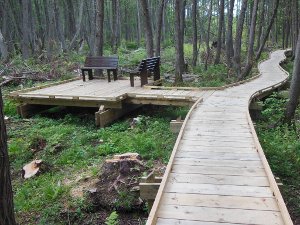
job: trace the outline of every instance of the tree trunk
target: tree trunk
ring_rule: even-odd
[[[61,18],[61,9],[58,5],[59,3],[55,1],[54,4],[55,15],[56,27],[56,31],[61,44],[61,48],[63,52],[66,52],[66,47],[65,38],[63,32],[63,22]]]
[[[48,22],[48,27],[47,50],[47,56],[48,60],[52,60],[53,55],[56,53],[57,46],[56,45],[56,37],[55,33],[56,29],[55,22],[54,1],[56,0],[49,0],[46,8],[46,4],[45,6],[45,10],[47,11],[49,19]]]
[[[205,64],[205,70],[207,70],[208,66],[208,62],[210,55],[210,47],[209,43],[210,39],[211,21],[212,17],[212,8],[213,0],[210,0],[210,4],[208,14],[208,27],[207,31],[206,46],[207,51],[206,55]]]
[[[290,123],[294,117],[297,106],[299,101],[300,91],[300,34],[299,32],[298,39],[296,49],[294,62],[293,73],[290,90],[289,95],[289,99],[285,113],[285,116],[284,121]]]
[[[80,35],[82,29],[82,25],[83,11],[84,1],[82,1],[80,2],[79,13],[78,24],[76,30],[76,31],[69,46],[68,50],[70,50],[74,49],[76,45],[76,40],[77,42],[78,38]],[[97,31],[97,28],[96,29]]]
[[[158,16],[157,23],[156,35],[155,37],[156,41],[155,42],[156,44],[155,49],[156,47],[155,52],[156,56],[160,56],[161,44],[161,36],[163,20],[163,14],[166,2],[166,0],[161,0],[160,3]]]
[[[16,223],[14,213],[13,195],[11,183],[10,171],[9,156],[8,157],[7,139],[6,128],[4,120],[3,107],[3,102],[2,98],[1,87],[0,88],[0,185],[0,221],[0,225],[16,225]]]
[[[30,41],[29,37],[30,27],[29,12],[29,8],[30,0],[23,0],[22,3],[22,53],[23,59],[27,59],[31,56],[30,51]]]
[[[247,56],[247,60],[246,65],[243,71],[239,77],[238,77],[240,80],[247,76],[251,71],[253,65],[254,47],[255,36],[256,22],[257,17],[258,1],[260,0],[254,0],[253,8],[252,13],[251,23],[250,27],[249,40]]]
[[[234,50],[233,65],[237,75],[237,77],[239,77],[241,73],[241,67],[240,63],[241,59],[241,47],[243,28],[245,16],[246,11],[247,7],[248,0],[243,0],[239,17],[238,22],[235,41]]]
[[[103,35],[104,17],[104,0],[97,0],[96,3],[96,35],[95,42],[94,55],[97,56],[102,56],[103,54]]]
[[[232,30],[233,20],[233,13],[235,0],[230,0],[229,4],[228,21],[227,27],[226,44],[226,54],[227,64],[230,69],[232,66],[232,58],[234,53],[233,44]]]
[[[184,69],[184,55],[183,46],[182,31],[183,33],[182,27],[182,23],[183,23],[182,19],[182,15],[183,1],[179,0],[175,0],[175,46],[176,58],[175,77],[175,83],[177,84],[183,81],[182,76]]]
[[[141,38],[141,22],[140,13],[139,0],[136,0],[136,4],[137,16],[137,42],[138,46],[140,46]]]
[[[220,63],[220,59],[222,43],[222,33],[224,21],[224,0],[220,0],[219,11],[219,24],[218,33],[217,48],[215,62],[213,63],[218,64]]]
[[[2,34],[1,29],[0,30],[0,59],[5,62],[8,60],[8,53],[7,46],[5,42],[4,38]]]
[[[265,0],[263,0],[261,4],[261,13],[259,19],[260,20],[259,23],[259,28],[258,32],[257,39],[256,51],[260,50],[259,49],[262,38],[262,34],[264,21],[265,7]]]
[[[67,28],[67,37],[71,40],[74,35],[76,31],[76,29],[75,24],[76,26],[74,12],[73,0],[66,0],[67,6],[67,13],[66,11],[68,19],[67,22],[68,25],[67,26],[68,30]]]
[[[197,63],[198,50],[197,47],[198,43],[197,36],[198,35],[197,28],[197,14],[198,2],[197,0],[193,0],[192,11],[192,18],[193,36],[193,53],[192,66],[195,67]]]
[[[263,39],[259,49],[256,55],[255,61],[259,59],[264,48],[266,42],[269,36],[269,34],[274,22],[277,15],[279,3],[279,0],[276,0],[272,16],[269,24],[266,30],[265,35]]]
[[[118,45],[118,22],[117,17],[118,13],[117,6],[120,4],[116,4],[118,3],[116,2],[120,0],[112,0],[112,53],[115,54],[117,53]]]
[[[154,54],[153,39],[152,25],[148,6],[148,1],[146,0],[142,0],[140,1],[143,14],[143,20],[145,32],[146,46],[147,52],[147,56],[149,57],[153,57]]]

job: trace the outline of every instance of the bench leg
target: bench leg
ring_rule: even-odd
[[[130,74],[130,83],[131,87],[134,87],[134,74]]]
[[[148,84],[148,73],[143,73],[143,75],[142,73],[140,77],[141,79],[141,86],[146,85],[144,84]]]
[[[93,74],[91,68],[90,70],[89,68],[88,73],[89,80],[92,80],[93,78]]]
[[[118,80],[117,74],[117,70],[113,70],[114,81]]]
[[[108,82],[111,82],[110,74],[111,70],[107,70]]]
[[[82,70],[82,74],[83,82],[87,81],[85,79],[85,70]]]

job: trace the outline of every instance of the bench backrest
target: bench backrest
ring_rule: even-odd
[[[118,57],[116,56],[88,56],[86,58],[84,66],[87,67],[100,67],[117,68],[118,66]]]
[[[140,72],[145,71],[149,70],[148,71],[152,72],[158,69],[159,69],[160,63],[160,57],[152,57],[154,58],[149,58],[142,60],[138,67],[138,71]]]

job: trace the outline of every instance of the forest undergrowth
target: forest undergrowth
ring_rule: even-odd
[[[276,92],[264,100],[264,107],[262,113],[262,118],[257,122],[257,126],[256,128],[260,142],[268,160],[270,166],[274,175],[280,178],[280,179],[283,184],[280,189],[292,218],[295,224],[300,224],[300,148],[300,107],[297,107],[294,126],[291,126],[278,122],[283,118],[287,100],[286,96]],[[293,62],[288,59],[286,64],[282,65],[291,75],[293,68]]]

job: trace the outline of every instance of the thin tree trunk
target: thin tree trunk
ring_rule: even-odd
[[[294,117],[297,106],[299,101],[300,91],[300,34],[299,32],[296,50],[295,54],[294,65],[293,73],[290,90],[289,95],[289,99],[285,113],[285,116],[284,121],[290,123]]]
[[[112,50],[113,54],[115,54],[117,53],[118,45],[118,25],[117,16],[118,12],[117,7],[117,1],[120,1],[118,0],[112,0]]]
[[[233,12],[235,0],[230,0],[229,4],[228,21],[227,29],[226,42],[226,54],[227,64],[230,69],[232,66],[232,58],[234,54],[233,43],[232,31],[233,19]]]
[[[184,55],[183,46],[182,31],[183,33],[182,26],[182,15],[183,1],[179,0],[175,0],[175,44],[176,58],[175,77],[175,83],[177,84],[183,81],[182,76],[184,69]]]
[[[258,4],[259,0],[254,0],[253,8],[252,13],[251,23],[249,37],[249,42],[247,56],[247,60],[246,65],[244,69],[239,78],[240,79],[242,79],[248,75],[251,71],[253,64],[254,49],[255,33],[256,24],[257,14]]]
[[[0,57],[2,61],[6,62],[8,59],[8,53],[7,46],[5,42],[4,38],[2,34],[1,29],[0,30]]]
[[[214,63],[217,64],[221,63],[220,62],[221,51],[222,43],[222,33],[224,21],[224,0],[220,0],[219,11],[219,25],[218,32],[217,49],[215,61]]]
[[[259,26],[257,38],[256,51],[260,50],[259,49],[262,37],[263,26],[264,22],[265,6],[265,0],[263,0],[261,4],[261,13],[259,19]]]
[[[68,16],[67,24],[68,24],[67,28],[68,28],[67,36],[71,41],[71,39],[74,35],[76,31],[76,29],[75,24],[76,26],[74,12],[73,0],[66,0],[67,6],[67,12],[66,12]]]
[[[49,0],[47,6],[46,8],[45,6],[45,11],[47,11],[49,17],[48,24],[48,29],[47,48],[47,56],[48,60],[52,60],[52,58],[54,54],[56,51],[56,40],[55,29],[56,31],[55,21],[54,2],[56,0]]]
[[[161,0],[160,3],[158,16],[156,34],[155,39],[156,39],[155,43],[156,43],[155,49],[156,47],[155,52],[156,56],[160,56],[161,44],[161,37],[163,21],[163,14],[166,2],[166,0]]]
[[[31,0],[23,0],[22,3],[22,55],[24,59],[28,59],[31,56],[30,51],[30,45],[29,34],[30,30],[29,11],[29,1]]]
[[[76,40],[77,42],[78,38],[80,35],[82,29],[83,19],[82,20],[83,16],[83,11],[84,1],[81,1],[80,4],[79,11],[79,15],[78,24],[75,35],[74,35],[70,44],[68,50],[70,50],[74,49],[76,45]],[[104,13],[103,14],[104,16]],[[97,28],[96,29],[97,31]]]
[[[6,128],[4,120],[3,108],[3,104],[1,88],[0,86],[0,185],[0,221],[0,225],[16,225],[15,217],[14,214],[13,193],[11,183],[10,171],[9,156],[8,157],[7,139]]]
[[[192,66],[195,67],[197,63],[198,49],[197,50],[198,45],[197,34],[198,36],[197,27],[197,14],[198,2],[197,0],[193,0],[192,7],[192,18],[193,36],[193,53]]]
[[[248,0],[243,0],[239,17],[238,22],[235,41],[234,50],[233,65],[237,75],[237,77],[239,77],[241,72],[241,47],[243,28],[245,16],[246,11],[247,7]]]
[[[269,24],[266,30],[265,35],[263,39],[259,49],[256,55],[255,61],[259,59],[264,48],[266,42],[269,36],[269,34],[273,25],[274,22],[277,15],[279,3],[279,0],[276,0],[272,16]]]
[[[96,16],[95,14],[96,19],[95,26],[96,26],[95,33],[95,39],[94,56],[101,56],[103,55],[104,37],[103,30],[104,32],[104,0],[96,0]],[[95,75],[98,76],[103,76],[103,71],[101,70],[95,70]]]
[[[147,52],[147,56],[149,57],[153,57],[154,53],[153,40],[153,35],[150,14],[148,6],[148,1],[146,0],[142,0],[140,1],[143,13],[143,19],[145,31],[146,46]]]
[[[61,19],[61,12],[60,8],[57,4],[59,3],[55,1],[54,4],[55,15],[56,27],[57,34],[59,39],[61,43],[61,48],[64,53],[66,51],[66,47],[65,38],[63,33],[63,29],[62,27],[63,21]]]
[[[208,14],[208,26],[207,33],[206,46],[207,50],[205,62],[205,70],[207,70],[208,66],[208,62],[210,55],[210,44],[209,46],[210,38],[211,23],[212,13],[212,8],[213,0],[210,0],[210,2]]]
[[[141,38],[141,22],[140,13],[139,0],[136,0],[136,4],[137,16],[137,38],[138,46],[140,46]]]

